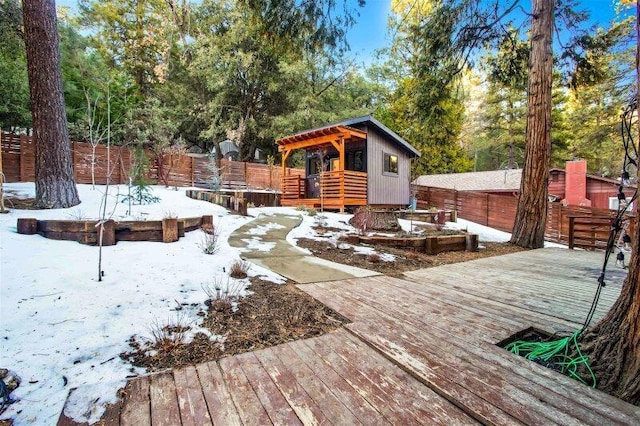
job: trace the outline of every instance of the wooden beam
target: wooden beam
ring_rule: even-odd
[[[282,177],[284,177],[286,173],[286,160],[290,154],[291,153],[291,149],[285,149],[282,155]]]
[[[278,148],[280,152],[281,152],[287,149],[302,149],[332,143],[337,140],[340,135],[337,135],[328,135],[302,141],[290,142],[278,141]]]

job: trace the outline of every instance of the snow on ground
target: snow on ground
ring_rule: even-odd
[[[133,207],[128,215],[128,203],[116,203],[115,194],[127,192],[126,186],[111,187],[108,208],[116,219],[161,219],[168,215],[187,217],[213,214],[215,227],[220,233],[220,249],[213,255],[205,255],[201,249],[202,236],[200,231],[189,232],[177,242],[169,244],[153,242],[120,242],[114,246],[103,248],[104,281],[97,281],[98,248],[69,241],[49,240],[37,235],[19,235],[16,231],[17,218],[59,219],[98,218],[102,186],[92,190],[90,185],[77,185],[82,204],[73,208],[42,211],[14,210],[0,217],[0,366],[16,372],[22,379],[22,385],[11,395],[19,400],[1,418],[14,417],[16,425],[27,424],[47,425],[56,423],[70,388],[90,384],[108,384],[92,388],[96,394],[87,395],[89,401],[99,398],[99,407],[116,398],[115,393],[127,377],[144,372],[119,359],[119,354],[129,349],[127,341],[131,335],[150,337],[150,326],[155,322],[165,323],[176,318],[175,307],[182,305],[181,315],[189,315],[195,322],[206,296],[201,286],[227,279],[226,271],[240,254],[226,243],[230,232],[252,219],[230,214],[220,206],[186,197],[184,188],[176,190],[153,186],[153,195],[163,199],[160,203]],[[6,195],[34,196],[34,183],[13,183],[4,185]],[[249,273],[282,281],[281,277],[253,264]],[[84,407],[78,406],[74,413],[78,420],[98,418],[102,412],[85,413]]]
[[[151,324],[171,321],[178,315],[190,317],[194,326],[198,327],[196,312],[203,308],[206,295],[201,287],[227,281],[229,266],[239,258],[239,252],[226,243],[231,232],[252,219],[229,214],[223,207],[185,197],[185,188],[174,190],[154,185],[152,194],[162,199],[156,204],[129,207],[128,203],[117,202],[117,195],[128,192],[125,185],[111,187],[107,208],[114,219],[156,220],[168,216],[189,217],[212,214],[219,237],[219,250],[213,255],[205,255],[201,248],[202,236],[199,231],[189,232],[177,242],[169,244],[153,242],[120,242],[114,246],[103,248],[104,281],[97,281],[98,248],[69,241],[49,240],[37,235],[17,235],[16,222],[21,216],[42,219],[93,219],[98,218],[103,187],[92,189],[90,185],[77,185],[82,204],[73,208],[41,211],[15,210],[0,216],[0,367],[12,370],[22,378],[22,385],[11,395],[18,400],[1,417],[14,419],[16,425],[31,424],[43,425],[56,424],[70,388],[86,385],[85,401],[80,401],[67,413],[79,421],[99,419],[105,404],[116,400],[116,390],[125,383],[125,379],[144,372],[120,359],[119,353],[129,350],[127,341],[131,335],[149,337]],[[286,238],[292,243],[303,237],[312,238],[317,235],[313,228],[317,224],[354,232],[348,222],[350,214],[320,213],[314,216],[304,214],[301,226],[293,230]],[[457,226],[479,234],[481,241],[507,241],[510,235],[459,219]],[[33,196],[35,191],[33,182],[4,184],[5,195]],[[250,216],[285,214],[300,216],[301,212],[288,208],[250,208]],[[285,282],[279,275],[253,264],[249,272],[251,276],[260,275],[277,282]],[[97,401],[92,412],[86,412],[87,403]],[[336,243],[343,231],[331,234]],[[253,234],[258,235],[267,229],[256,229]],[[368,254],[371,248],[357,248]]]
[[[458,218],[456,222],[447,222],[445,227],[449,229],[461,229],[473,234],[478,234],[480,242],[508,242],[511,238],[511,233],[500,231],[496,229]],[[567,248],[566,245],[545,241],[544,247]]]

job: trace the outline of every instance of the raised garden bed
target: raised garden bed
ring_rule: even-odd
[[[419,221],[423,222],[432,223],[443,224],[446,222],[457,222],[457,210],[402,210],[398,212],[398,218],[402,219]]]
[[[231,190],[222,189],[218,191],[204,190],[187,190],[186,195],[193,199],[211,202],[243,215],[247,215],[247,207],[253,205],[257,207],[262,206],[275,207],[280,205],[280,193],[273,191]]]
[[[184,236],[186,232],[204,228],[213,228],[213,216],[205,215],[201,217],[181,218],[169,218],[161,220],[139,221],[124,221],[116,222],[110,219],[104,223],[103,246],[115,245],[119,241],[140,241],[173,242]],[[17,226],[18,233],[28,235],[39,234],[48,239],[76,241],[83,244],[92,245],[98,244],[100,226],[98,221],[92,220],[39,220],[31,218],[18,219]]]
[[[367,244],[385,246],[389,247],[410,249],[432,255],[447,251],[478,251],[478,235],[474,234],[461,234],[459,235],[436,235],[409,237],[409,236],[398,237],[380,236],[368,236],[350,235],[343,237],[343,241],[356,245],[362,243]]]

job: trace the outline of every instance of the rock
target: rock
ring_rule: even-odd
[[[366,207],[357,209],[353,216],[349,222],[350,224],[363,232],[366,232],[371,230],[395,232],[401,230],[401,228],[398,222],[396,212],[389,210],[375,210]]]
[[[9,392],[12,392],[20,386],[21,380],[19,376],[18,376],[14,373],[9,373],[3,380],[5,383]]]
[[[0,379],[4,379],[7,375],[9,371],[9,370],[4,368],[0,368]]]

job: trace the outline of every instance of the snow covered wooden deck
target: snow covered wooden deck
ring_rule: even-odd
[[[315,338],[296,342],[130,381],[121,403],[107,411],[104,418],[107,424],[342,424],[595,424],[640,424],[640,409],[502,350],[496,343],[529,326],[552,332],[570,332],[579,328],[590,306],[603,253],[546,249],[444,266],[410,273],[405,280],[379,276],[299,286],[305,291],[354,321],[343,329]],[[612,268],[597,316],[605,312],[618,294],[624,274]],[[62,415],[59,424],[72,424]]]

